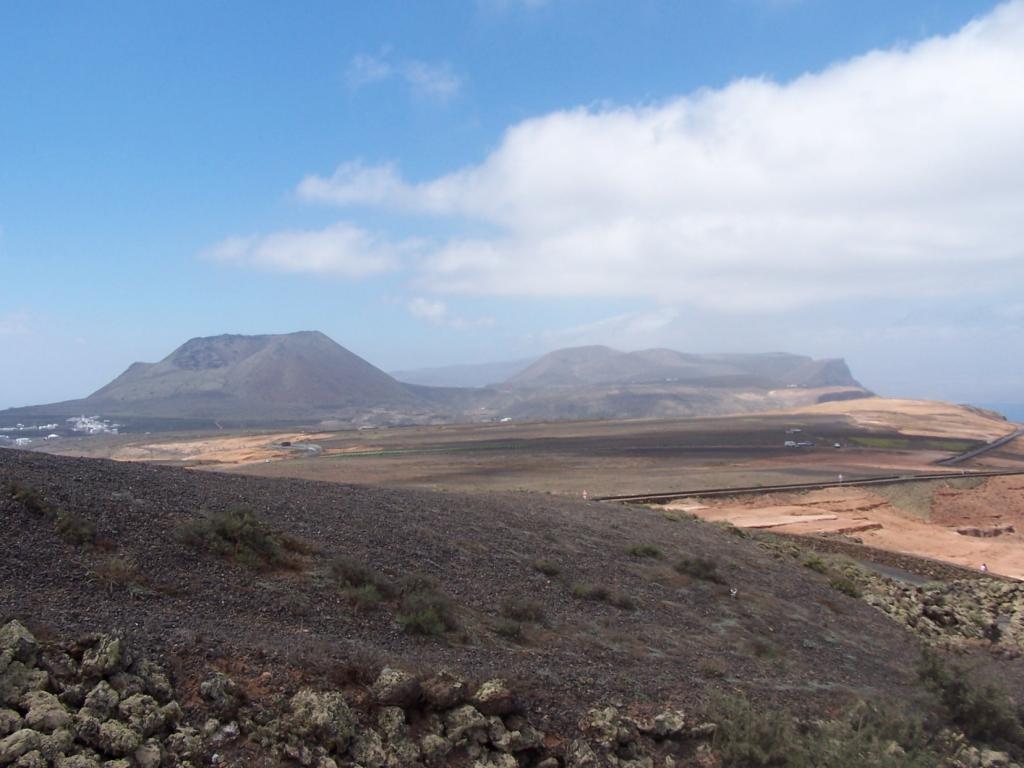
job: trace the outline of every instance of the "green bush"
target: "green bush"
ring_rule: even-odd
[[[705,558],[697,557],[695,558],[684,558],[677,562],[674,567],[677,572],[698,579],[718,583],[723,583],[723,580],[717,572],[717,566],[715,562]]]
[[[949,719],[961,728],[970,738],[1012,747],[1018,755],[1024,753],[1024,725],[1018,712],[1004,690],[992,683],[978,684],[971,681],[967,670],[957,664],[945,663],[934,651],[926,651],[919,662],[918,673],[920,680],[930,689],[936,693]]]
[[[663,556],[661,550],[656,546],[645,544],[640,545],[634,545],[627,550],[628,554],[635,557],[644,558],[660,559]]]
[[[829,585],[834,589],[847,595],[854,598],[859,598],[863,595],[860,587],[851,579],[843,575],[834,575],[829,581]]]
[[[231,559],[243,565],[259,570],[298,566],[293,554],[301,549],[294,538],[285,536],[271,528],[246,507],[234,507],[222,512],[216,513],[206,518],[185,523],[177,529],[177,538],[186,545]]]
[[[558,576],[561,572],[561,567],[554,561],[546,559],[538,559],[534,561],[533,566],[536,570],[545,575],[551,577]]]
[[[804,566],[819,573],[823,574],[827,573],[829,569],[827,564],[819,555],[811,553],[807,557],[803,562]]]
[[[146,585],[146,579],[137,570],[134,564],[125,557],[117,556],[112,556],[100,563],[92,574],[107,593],[111,595],[122,591],[133,597],[143,591]]]
[[[574,598],[599,602],[604,602],[624,610],[632,610],[636,608],[636,603],[630,596],[602,585],[596,585],[577,581],[572,587],[572,594]]]
[[[369,567],[353,558],[343,555],[338,555],[331,559],[328,566],[329,572],[333,580],[348,590],[369,587],[373,587],[378,593],[381,598],[395,594],[395,589],[385,578],[371,571]]]
[[[381,603],[384,598],[382,594],[376,585],[371,583],[366,583],[358,586],[349,586],[344,589],[343,593],[350,602],[359,609],[366,610],[372,609]]]
[[[547,621],[543,605],[537,601],[526,598],[512,598],[505,601],[502,605],[502,614],[507,618],[519,622],[526,622],[538,624],[543,624]]]
[[[438,636],[457,628],[457,624],[450,601],[444,596],[432,589],[421,589],[406,594],[402,599],[400,609],[396,616],[400,625],[406,633],[430,636]]]
[[[81,546],[94,543],[96,539],[96,527],[94,523],[75,512],[59,511],[56,517],[55,528],[59,536],[68,543]]]
[[[50,509],[37,490],[17,480],[13,480],[8,483],[6,488],[8,496],[14,501],[21,505],[28,512],[38,516],[45,517],[50,515]]]
[[[526,637],[522,624],[517,621],[507,619],[503,619],[498,622],[495,627],[495,633],[504,638],[512,642],[519,644],[525,643]]]
[[[572,585],[572,594],[575,598],[596,601],[607,601],[611,594],[609,589],[603,586],[580,582],[578,582]]]
[[[940,764],[940,758],[929,747],[928,732],[919,719],[860,702],[838,717],[804,724],[801,728],[788,712],[772,707],[756,708],[743,698],[721,698],[715,703],[712,717],[718,726],[712,746],[718,753],[723,768],[928,768]]]

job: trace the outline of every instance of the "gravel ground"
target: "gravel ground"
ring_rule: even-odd
[[[67,458],[4,449],[0,454],[0,489],[12,481],[37,490],[50,509],[76,513],[96,525],[98,545],[72,545],[59,537],[52,522],[0,492],[0,622],[15,617],[46,636],[118,629],[149,653],[267,659],[320,674],[325,670],[390,663],[425,671],[446,668],[475,680],[498,674],[511,678],[543,718],[568,722],[589,706],[610,703],[629,707],[700,706],[717,690],[744,691],[763,703],[776,702],[808,710],[835,704],[849,693],[903,698],[910,690],[918,647],[912,637],[875,610],[830,588],[825,577],[765,552],[756,542],[709,523],[668,519],[657,511],[527,493],[466,495],[212,474],[143,464]],[[412,574],[429,574],[455,605],[460,627],[443,637],[414,637],[401,630],[393,601],[368,611],[356,610],[326,572],[328,559],[335,554],[350,555],[390,581]],[[297,570],[261,572],[181,544],[174,535],[182,523],[237,505],[245,505],[277,529],[316,547]],[[544,625],[527,625],[525,643],[510,642],[497,633],[504,602],[511,599],[535,601],[547,616]],[[114,557],[132,562],[145,585],[104,585],[96,574]],[[573,584],[600,585],[631,599],[632,609],[573,597]],[[712,559],[722,583],[685,576],[670,567],[682,557]],[[538,558],[556,563],[561,572],[548,577],[533,567]],[[639,557],[628,550],[641,545],[657,547],[662,557]]]

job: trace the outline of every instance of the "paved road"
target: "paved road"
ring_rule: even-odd
[[[865,486],[908,483],[932,480],[957,479],[964,477],[987,477],[1024,474],[1023,470],[994,470],[992,471],[966,471],[962,473],[947,472],[900,476],[896,475],[880,476],[835,482],[797,483],[793,484],[716,488],[633,495],[596,497],[595,501],[614,501],[632,503],[664,503],[683,498],[749,495],[785,491],[803,491],[837,487]]]
[[[1009,434],[988,443],[984,445],[964,452],[952,457],[934,462],[938,465],[952,466],[973,458],[1000,447],[1019,438],[1024,437],[1024,428],[1020,428]]]

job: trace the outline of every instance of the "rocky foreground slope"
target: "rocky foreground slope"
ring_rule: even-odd
[[[464,766],[879,765],[1009,765],[1020,725],[1009,701],[987,731],[920,682],[921,644],[909,627],[913,595],[889,598],[900,623],[867,604],[841,565],[809,566],[800,552],[724,528],[653,512],[525,494],[479,497],[216,475],[150,466],[2,451],[0,455],[0,623],[0,765],[76,768],[173,765]],[[1022,681],[1016,634],[997,638],[951,630],[938,633],[982,661],[996,659],[1004,682]],[[899,701],[929,727],[893,728],[898,718],[843,714],[863,700]],[[928,622],[939,628],[975,621],[968,612],[928,610]],[[774,762],[749,762],[754,734]]]

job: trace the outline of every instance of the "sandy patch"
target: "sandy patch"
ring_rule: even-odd
[[[990,441],[1014,431],[1015,425],[987,412],[945,402],[888,398],[865,398],[856,400],[829,402],[796,409],[793,413],[846,415],[853,423],[861,426],[890,429],[909,435],[976,439]]]
[[[767,528],[777,532],[803,535],[844,534],[854,535],[866,545],[913,555],[937,559],[971,568],[979,568],[983,562],[992,572],[1024,580],[1024,536],[1020,532],[1024,525],[1024,477],[1000,477],[954,487],[943,481],[891,488],[914,487],[913,503],[902,509],[903,499],[858,488],[833,488],[801,494],[775,494],[709,504],[693,512],[706,520],[729,522],[740,527]],[[1014,524],[1017,532],[986,538],[961,535],[956,528],[972,527],[994,529]]]
[[[113,452],[111,458],[124,461],[168,461],[213,464],[230,467],[278,460],[294,456],[295,447],[281,445],[282,441],[294,444],[306,443],[331,437],[331,433],[302,433],[278,434],[216,437],[191,441],[163,442],[123,446]]]

